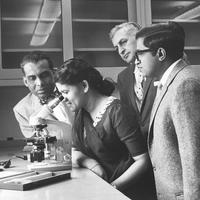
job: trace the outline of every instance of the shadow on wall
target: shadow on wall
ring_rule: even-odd
[[[20,129],[14,115],[13,110],[14,105],[19,101],[28,93],[28,89],[24,86],[8,86],[4,87],[0,87],[0,97],[1,95],[0,102],[0,140],[5,140],[8,138],[21,139],[25,137],[21,134],[21,133]]]

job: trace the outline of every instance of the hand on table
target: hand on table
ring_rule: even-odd
[[[94,173],[102,178],[107,181],[108,178],[105,171],[101,165],[99,164],[94,165],[92,168],[89,169],[93,172],[94,172]]]

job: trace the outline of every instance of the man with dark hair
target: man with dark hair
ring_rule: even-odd
[[[31,92],[26,96],[13,108],[15,116],[19,124],[21,131],[24,136],[28,138],[33,136],[34,132],[34,126],[31,125],[30,122],[31,117],[35,116],[42,108],[44,103],[46,104],[55,97],[55,86],[53,72],[53,64],[51,60],[45,55],[41,52],[32,52],[24,57],[21,63],[21,67],[23,74],[23,81],[25,85]],[[47,116],[48,124],[47,128],[50,134],[56,133],[61,134],[65,134],[61,129],[65,126],[67,134],[71,134],[71,124],[73,120],[73,115],[69,109],[63,101],[53,110],[53,112]],[[56,125],[55,121],[61,121]]]
[[[157,86],[157,95],[151,112],[148,140],[148,148],[154,171],[158,200],[175,200],[179,199],[190,200],[195,200],[200,199],[200,172],[199,168],[200,164],[200,138],[199,134],[200,126],[200,67],[189,65],[183,58],[184,43],[185,37],[184,29],[177,22],[167,22],[169,23],[158,24],[143,28],[136,35],[137,50],[136,51],[136,64],[147,77],[157,77],[159,81],[155,82]]]

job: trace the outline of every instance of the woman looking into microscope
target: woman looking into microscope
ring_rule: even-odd
[[[104,80],[98,70],[91,66],[83,60],[74,58],[66,61],[61,67],[57,69],[56,76],[56,85],[58,89],[64,97],[67,104],[71,110],[76,113],[73,128],[73,135],[72,162],[82,167],[88,168],[96,174],[101,177],[130,198],[146,199],[144,195],[149,195],[148,192],[141,183],[150,164],[149,158],[147,152],[146,146],[143,140],[135,113],[129,113],[124,105],[121,104],[120,100],[112,96],[110,96],[114,88],[113,84],[106,80]]]

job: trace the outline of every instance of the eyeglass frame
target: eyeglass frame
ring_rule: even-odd
[[[152,52],[155,50],[148,48],[146,49],[140,50],[136,50],[135,53],[135,63],[137,60],[137,64],[140,64],[141,62],[140,58],[139,60],[139,55],[141,55],[146,52]]]

